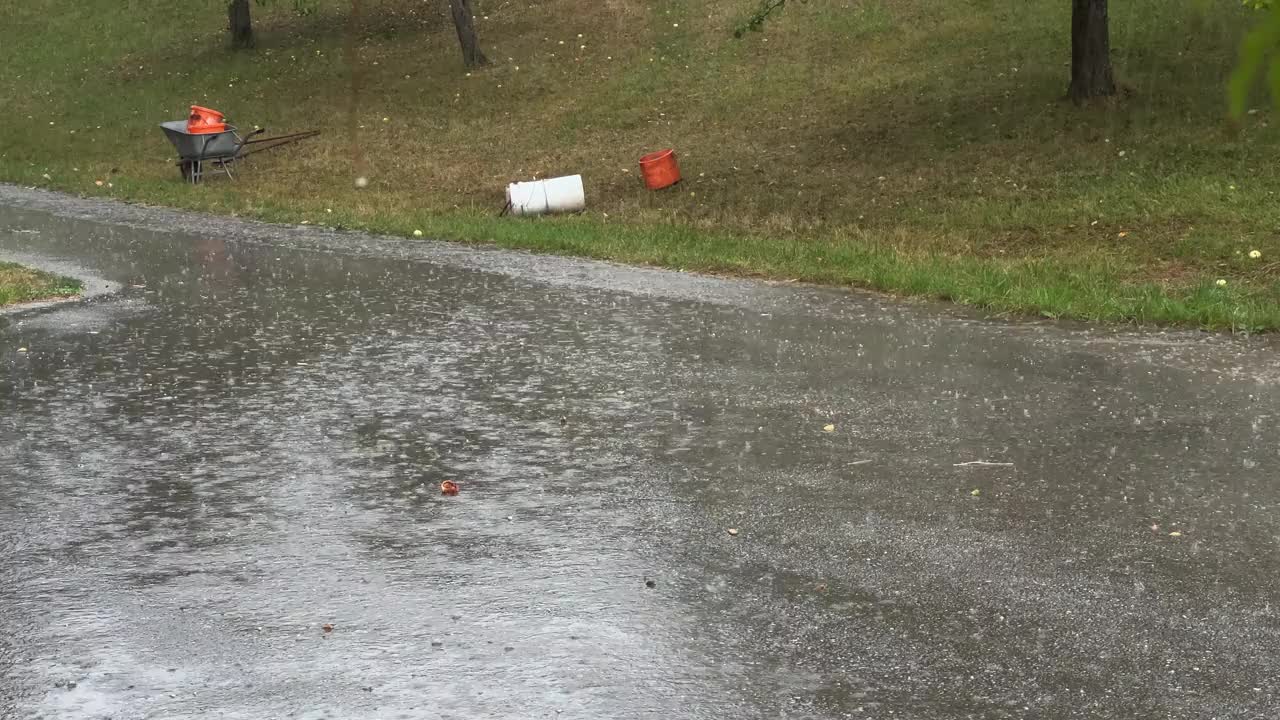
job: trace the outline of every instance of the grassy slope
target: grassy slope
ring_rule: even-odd
[[[1112,8],[1114,57],[1131,95],[1109,105],[1079,110],[1058,100],[1066,83],[1068,3],[1052,0],[999,3],[989,0],[827,0],[791,6],[763,34],[734,42],[727,33],[750,0],[543,0],[535,5],[476,0],[479,29],[495,66],[469,75],[461,69],[451,28],[438,4],[403,0],[366,0],[361,36],[362,92],[354,96],[343,52],[348,2],[317,0],[317,13],[298,17],[285,1],[254,9],[261,47],[249,55],[224,49],[222,2],[29,0],[5,11],[17,17],[0,27],[0,97],[8,122],[0,140],[0,179],[277,220],[301,220],[405,234],[412,232],[673,267],[863,286],[1046,315],[1251,329],[1280,327],[1280,215],[1270,113],[1252,115],[1238,133],[1228,133],[1222,121],[1224,81],[1249,14],[1232,3],[1201,0],[1129,0]],[[320,126],[323,138],[259,157],[237,182],[184,187],[156,123],[179,116],[194,101],[281,132]],[[506,182],[576,171],[587,176],[588,214],[532,221],[494,218]],[[676,146],[687,182],[656,195],[640,189],[634,162],[645,150]],[[358,171],[372,178],[363,192],[351,184]]]
[[[57,297],[63,297],[77,294],[82,288],[81,283],[71,278],[58,276],[24,267],[13,263],[0,262],[0,306]]]

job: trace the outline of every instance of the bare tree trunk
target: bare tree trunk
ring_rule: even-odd
[[[473,15],[470,5],[470,0],[449,0],[452,17],[457,33],[465,65],[470,68],[486,65],[490,62],[480,48],[477,35],[474,26]]]
[[[1110,96],[1116,93],[1110,54],[1108,0],[1072,0],[1072,52],[1070,98],[1078,104],[1092,98]]]
[[[227,7],[231,45],[236,48],[250,48],[254,46],[254,36],[251,21],[250,0],[231,0]]]

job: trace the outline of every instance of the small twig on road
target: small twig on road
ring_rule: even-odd
[[[956,467],[975,466],[1011,467],[1015,466],[1013,463],[1001,462],[978,461],[968,461],[970,462],[957,463],[952,466]]]

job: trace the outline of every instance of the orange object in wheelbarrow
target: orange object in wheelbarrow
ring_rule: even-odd
[[[674,149],[666,149],[645,155],[639,161],[642,174],[646,187],[652,190],[657,190],[672,186],[681,181],[681,175]]]
[[[192,104],[190,115],[187,122],[187,133],[192,134],[208,134],[225,132],[227,128],[224,115],[218,111]]]

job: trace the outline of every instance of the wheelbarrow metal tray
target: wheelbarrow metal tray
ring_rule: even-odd
[[[187,132],[187,120],[177,120],[161,123],[162,128],[182,159],[187,160],[200,160],[236,157],[242,146],[234,127],[229,126],[225,132],[196,134]]]

